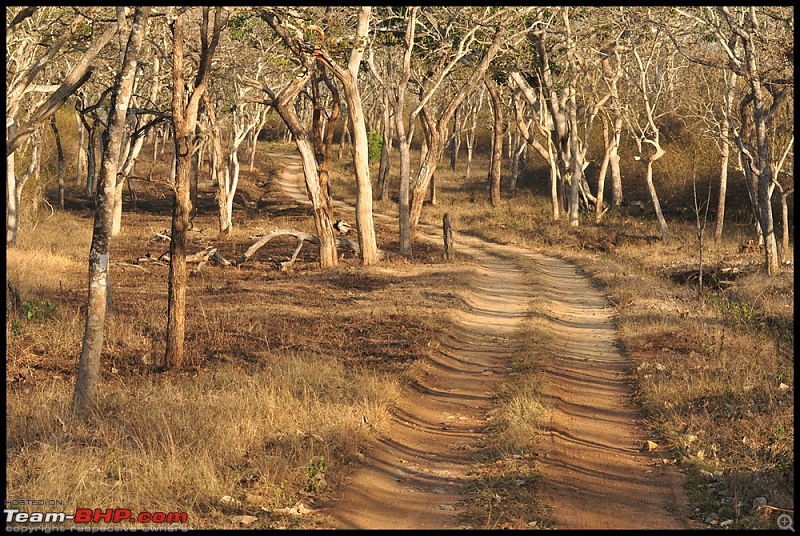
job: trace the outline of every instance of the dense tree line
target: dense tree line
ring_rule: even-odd
[[[7,8],[7,247],[13,247],[18,233],[21,193],[37,162],[42,129],[61,107],[73,107],[79,134],[78,177],[97,207],[89,265],[89,303],[76,408],[89,408],[99,359],[108,289],[108,242],[121,231],[123,186],[135,194],[134,170],[142,145],[152,143],[154,161],[171,139],[175,154],[170,178],[162,179],[174,193],[170,264],[168,340],[163,366],[181,366],[186,277],[185,234],[196,198],[199,170],[206,158],[216,188],[220,240],[230,233],[242,148],[252,164],[258,135],[273,111],[300,153],[324,269],[337,266],[334,210],[327,187],[336,132],[349,139],[356,187],[356,228],[361,262],[366,265],[380,262],[372,216],[373,190],[369,164],[369,132],[379,133],[383,143],[376,195],[383,199],[392,180],[399,191],[399,253],[410,256],[425,200],[435,200],[435,170],[448,149],[452,169],[465,141],[469,174],[479,117],[487,117],[493,137],[486,192],[492,205],[501,203],[501,159],[511,159],[512,189],[528,157],[539,157],[550,171],[552,218],[579,227],[581,210],[592,211],[596,222],[625,202],[620,159],[636,159],[645,185],[663,240],[669,240],[669,229],[653,176],[666,152],[664,131],[677,121],[718,144],[720,157],[715,236],[722,237],[729,168],[743,173],[759,243],[764,245],[766,272],[775,274],[788,247],[787,199],[793,194],[793,10],[789,7],[762,6],[659,8],[638,7],[452,6],[394,7],[311,6],[297,7],[90,7],[18,6]],[[598,175],[587,178],[591,155],[600,154]],[[774,211],[781,205],[782,239],[777,239]],[[411,162],[411,143],[422,148],[419,162]],[[623,140],[632,140],[633,153],[625,154]]]

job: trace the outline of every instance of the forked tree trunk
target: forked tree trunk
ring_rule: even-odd
[[[349,122],[352,129],[353,141],[353,161],[356,178],[356,224],[362,265],[376,264],[380,259],[376,241],[373,214],[373,200],[368,159],[368,141],[362,100],[358,85],[358,75],[365,48],[365,39],[369,32],[369,22],[372,10],[368,5],[359,8],[355,42],[350,55],[347,69],[342,68],[331,59],[325,57],[321,58],[343,86],[348,109]]]
[[[328,213],[328,218],[332,221],[334,217],[334,210],[333,201],[330,194],[330,171],[334,129],[340,117],[340,99],[338,90],[329,78],[323,68],[318,78],[315,74],[312,78],[312,101],[313,106],[312,123],[312,133],[319,177],[320,196],[323,205]],[[319,83],[324,83],[331,95],[332,101],[330,114],[325,113],[322,108],[321,96],[319,90]]]
[[[484,80],[484,76],[490,64],[500,49],[502,36],[502,22],[498,22],[492,41],[485,50],[480,60],[471,71],[468,78],[444,108],[438,119],[434,121],[426,107],[422,107],[420,113],[420,119],[427,124],[429,146],[425,161],[420,168],[414,182],[409,218],[412,240],[416,231],[421,215],[425,196],[429,183],[444,150],[443,140],[455,110],[461,104],[468,94],[472,93]]]

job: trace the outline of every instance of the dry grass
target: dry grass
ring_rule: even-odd
[[[437,331],[443,328],[443,311],[458,304],[454,298],[425,299],[427,289],[453,280],[454,265],[391,259],[376,267],[361,268],[350,255],[336,271],[316,271],[313,248],[304,249],[292,273],[279,272],[275,266],[289,255],[295,244],[276,240],[238,269],[208,266],[190,279],[186,369],[157,375],[151,371],[164,355],[167,267],[152,263],[128,266],[147,253],[157,256],[168,247],[153,236],[169,226],[169,208],[157,186],[140,183],[139,212],[125,215],[123,234],[112,240],[112,280],[114,305],[106,331],[98,412],[87,422],[70,419],[69,405],[81,344],[91,220],[86,213],[60,213],[22,229],[17,246],[8,250],[7,279],[20,295],[21,308],[7,295],[7,497],[63,500],[68,507],[129,508],[135,511],[187,512],[190,528],[234,528],[233,515],[259,515],[258,528],[313,526],[313,516],[268,516],[265,511],[303,504],[310,508],[321,498],[340,491],[349,468],[369,440],[384,429],[401,384],[416,360],[424,358]],[[240,255],[254,240],[252,236],[277,226],[311,230],[309,214],[267,187],[277,165],[265,160],[253,174],[245,173],[243,188],[257,203],[246,210],[239,205],[231,237],[219,247],[228,259]],[[215,215],[207,209],[197,216],[189,247],[199,250],[214,236]],[[213,200],[201,200],[201,206],[212,207]]]
[[[149,264],[144,270],[113,264],[114,308],[107,331],[99,412],[87,423],[70,420],[68,408],[81,342],[91,218],[86,210],[48,216],[49,211],[24,219],[18,245],[8,250],[7,278],[18,289],[25,308],[7,307],[7,497],[61,499],[74,506],[189,512],[189,525],[196,528],[233,528],[232,516],[313,502],[336,492],[363,444],[381,430],[400,383],[414,374],[414,363],[424,358],[458,300],[429,289],[463,285],[465,266],[443,263],[437,247],[417,243],[413,260],[395,258],[366,269],[347,257],[336,271],[317,272],[312,249],[304,250],[293,273],[281,273],[275,267],[290,254],[293,245],[276,241],[238,269],[209,266],[190,279],[186,370],[162,375],[150,372],[164,353],[167,267]],[[585,220],[577,230],[552,221],[540,170],[529,169],[519,188],[496,208],[489,206],[483,180],[486,160],[476,159],[471,181],[442,167],[437,173],[439,205],[425,207],[422,221],[439,226],[443,212],[449,212],[456,230],[527,246],[580,263],[604,289],[617,310],[621,341],[630,359],[637,400],[650,427],[691,476],[689,492],[701,518],[710,511],[735,520],[736,527],[767,527],[772,521],[751,508],[754,497],[765,496],[773,507],[793,507],[794,445],[793,281],[790,272],[768,279],[758,271],[759,253],[739,254],[739,246],[752,237],[749,228],[730,222],[723,243],[708,242],[704,256],[710,270],[748,263],[743,274],[721,289],[708,288],[701,294],[686,275],[696,264],[697,248],[692,221],[670,216],[671,242],[659,243],[655,221],[611,212],[601,226]],[[494,441],[486,463],[476,469],[472,525],[490,528],[527,526],[536,516],[534,436],[538,422],[547,411],[538,400],[537,386],[546,363],[536,350],[542,342],[532,320],[521,328],[511,380],[498,397]],[[277,164],[262,160],[253,175],[245,170],[242,185],[256,204],[235,209],[233,234],[219,249],[228,259],[243,252],[257,234],[278,226],[312,230],[308,212],[281,198],[270,181]],[[139,213],[124,216],[124,234],[112,241],[112,258],[123,262],[167,250],[152,234],[169,226],[168,199],[143,186]],[[213,198],[202,201],[190,247],[200,251],[214,236]],[[313,517],[262,517],[256,528],[314,527]],[[396,223],[377,222],[379,247],[391,252],[397,249]],[[353,181],[342,175],[333,181],[334,192],[343,197]],[[386,199],[375,209],[393,215],[397,205]],[[242,504],[220,502],[225,495]]]

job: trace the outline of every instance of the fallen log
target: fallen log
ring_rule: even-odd
[[[217,247],[209,246],[203,251],[186,257],[186,263],[198,263],[196,267],[192,271],[193,275],[199,273],[204,264],[217,252]]]
[[[204,250],[187,256],[186,263],[198,263],[191,272],[196,275],[210,259],[222,266],[237,266],[245,262],[253,256],[270,241],[276,237],[288,235],[295,237],[296,241],[295,249],[288,260],[280,263],[280,270],[284,271],[291,267],[296,261],[304,242],[319,245],[318,236],[294,229],[275,229],[264,235],[250,238],[259,238],[256,242],[250,246],[244,254],[232,261],[228,261],[219,253],[217,248],[209,245]],[[168,265],[169,257],[169,249],[156,258],[148,254],[144,257],[140,257],[137,262],[147,261],[163,265]],[[359,247],[357,243],[344,237],[338,237],[336,240],[339,247],[348,249],[354,253],[358,253]],[[156,238],[169,240],[168,236],[156,232]]]
[[[316,236],[298,230],[290,229],[276,229],[264,235],[256,242],[241,256],[230,263],[237,266],[243,263],[253,256],[256,252],[274,238],[287,235],[294,236],[297,243],[294,253],[289,261],[282,263],[281,268],[283,270],[287,267],[287,263],[293,263],[300,251],[303,241],[307,241],[318,244],[319,242]]]

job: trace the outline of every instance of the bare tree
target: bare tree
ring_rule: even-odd
[[[98,184],[97,207],[95,213],[92,242],[89,257],[88,297],[85,327],[77,377],[72,402],[73,411],[78,414],[84,414],[94,406],[98,386],[104,326],[109,292],[109,252],[113,211],[113,198],[117,172],[119,168],[119,157],[126,121],[126,115],[132,92],[140,52],[150,11],[150,7],[136,7],[124,57],[111,96],[112,103],[108,134]]]
[[[667,105],[665,95],[671,78],[677,76],[677,68],[675,64],[675,52],[665,47],[664,33],[657,26],[650,26],[655,31],[649,40],[630,35],[627,45],[633,59],[633,63],[625,68],[626,78],[638,99],[637,109],[642,112],[625,114],[625,119],[637,145],[639,154],[635,158],[645,165],[645,179],[660,230],[662,241],[667,241],[669,237],[669,230],[663,214],[653,179],[653,166],[666,152],[660,141],[661,132],[656,120],[665,113],[664,109]]]
[[[173,71],[172,75],[173,85],[172,114],[174,127],[175,165],[176,174],[173,189],[174,194],[170,249],[170,261],[168,291],[168,308],[167,339],[164,363],[167,369],[180,368],[184,358],[184,349],[187,281],[186,252],[186,237],[190,222],[191,203],[189,198],[192,167],[192,157],[197,143],[195,136],[200,102],[207,89],[211,70],[211,64],[220,34],[226,23],[227,11],[223,8],[215,8],[213,27],[209,28],[211,8],[203,7],[200,34],[201,45],[198,69],[191,90],[187,87],[184,71],[185,26],[187,10],[181,9],[172,17],[171,23],[173,40],[172,61]]]
[[[438,18],[435,10],[422,11],[427,22],[428,36],[438,48],[430,52],[435,59],[433,66],[428,62],[418,81],[420,103],[415,110],[419,115],[428,146],[428,152],[414,179],[409,217],[409,224],[412,238],[420,218],[424,200],[431,180],[444,150],[450,123],[457,107],[483,82],[483,77],[492,61],[504,47],[513,48],[524,33],[517,25],[517,21],[523,21],[533,8],[523,7],[503,7],[490,9],[472,8],[476,11],[471,14],[460,8],[459,17],[453,17],[453,13],[446,10]],[[442,80],[465,60],[470,56],[468,74],[458,91],[442,99],[441,105],[435,107],[434,97],[442,86]],[[464,25],[456,28],[455,21]],[[478,42],[482,42],[482,46],[477,50]]]
[[[363,6],[359,8],[355,34],[352,39],[353,43],[346,68],[339,65],[324,45],[318,49],[318,57],[342,84],[347,104],[347,110],[353,138],[353,160],[356,177],[356,229],[358,233],[361,261],[364,266],[378,262],[380,258],[375,235],[373,216],[372,187],[369,172],[367,131],[358,80],[360,67],[368,41],[369,26],[371,14],[371,7]]]
[[[402,54],[399,66],[392,62],[387,54],[385,65],[380,70],[374,59],[375,46],[370,47],[368,58],[371,72],[383,87],[385,93],[389,95],[389,100],[393,110],[400,157],[399,170],[399,246],[401,255],[411,256],[411,238],[409,222],[410,192],[410,147],[414,129],[414,122],[419,110],[412,111],[410,115],[406,113],[406,98],[411,77],[411,62],[415,41],[419,7],[412,6],[404,9],[402,19],[404,23],[402,45]],[[388,19],[395,16],[393,8],[389,8]],[[385,30],[393,34],[395,30],[391,26]]]
[[[253,87],[257,87],[269,97],[262,101],[275,109],[284,122],[295,143],[301,158],[306,186],[311,201],[315,226],[319,236],[319,262],[321,268],[332,268],[338,264],[338,259],[331,218],[326,199],[327,192],[323,192],[320,182],[320,172],[312,137],[298,113],[297,106],[298,97],[310,82],[317,66],[317,58],[313,52],[319,48],[308,46],[302,32],[296,33],[294,24],[288,20],[290,16],[281,10],[265,9],[259,11],[260,16],[281,39],[298,65],[298,72],[287,85],[278,91],[266,84],[253,82]]]
[[[122,152],[125,157],[121,164],[116,184],[114,202],[114,216],[112,228],[112,236],[118,235],[121,230],[121,226],[123,203],[123,192],[126,181],[129,186],[130,190],[134,192],[133,177],[135,164],[143,146],[146,136],[159,122],[167,118],[154,108],[162,88],[160,73],[161,60],[156,54],[152,54],[152,60],[147,63],[153,70],[146,75],[141,72],[137,78],[139,80],[146,79],[150,81],[150,91],[144,98],[134,96],[131,106],[140,106],[131,115],[129,112],[129,120],[131,124],[130,135],[126,137]]]
[[[519,70],[514,69],[510,73],[511,80],[517,85],[517,89],[512,92],[512,103],[514,108],[517,130],[528,145],[536,151],[548,165],[550,171],[551,193],[551,201],[553,220],[558,221],[560,217],[560,204],[558,194],[558,186],[559,176],[558,159],[555,153],[552,134],[553,128],[553,122],[545,106],[543,106],[544,98],[542,89],[540,85],[537,94]],[[546,148],[537,140],[531,126],[535,128],[548,144]],[[530,120],[526,120],[523,98],[529,107]]]

